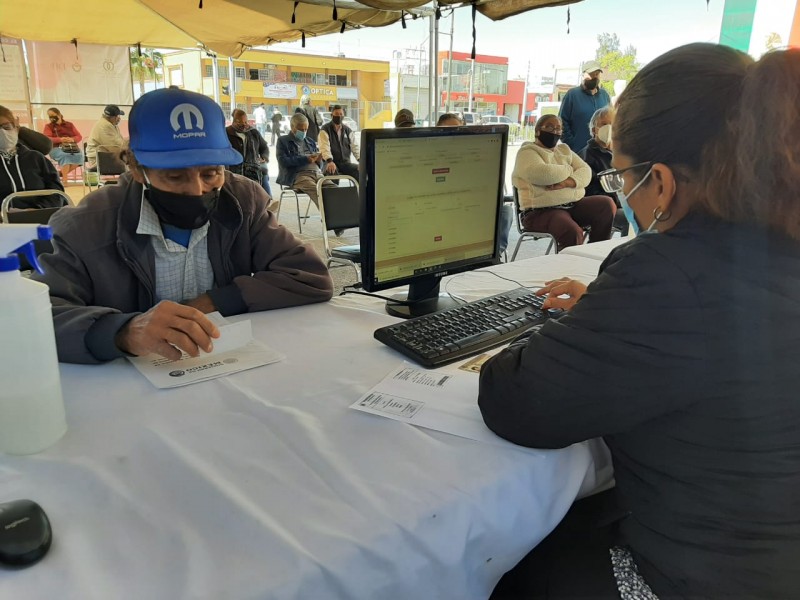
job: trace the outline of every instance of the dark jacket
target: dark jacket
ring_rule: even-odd
[[[142,186],[125,173],[116,185],[104,187],[90,194],[74,209],[59,211],[50,221],[53,230],[55,253],[41,256],[44,274],[33,276],[50,287],[59,360],[63,362],[94,363],[124,356],[114,343],[114,336],[129,319],[155,306],[155,258],[149,235],[136,234],[140,216]],[[217,210],[211,217],[206,246],[216,282],[208,293],[218,310],[225,316],[326,301],[332,296],[332,283],[326,266],[311,247],[300,242],[267,211],[268,196],[258,184],[243,177],[226,172]]]
[[[604,191],[597,176],[601,172],[612,168],[611,163],[613,155],[609,149],[601,147],[593,137],[577,154],[591,167],[592,173],[592,177],[590,183],[585,189],[585,196],[598,195],[606,195],[612,197],[619,208],[620,206],[616,195]]]
[[[600,275],[568,315],[547,323],[527,341],[516,343],[486,363],[481,373],[479,403],[486,424],[501,437],[529,447],[558,448],[603,435],[613,455],[618,501],[631,514],[621,522],[622,543],[630,545],[642,575],[659,597],[794,598],[800,588],[800,521],[797,516],[800,505],[800,375],[795,354],[800,342],[800,244],[774,232],[691,213],[667,234],[643,234],[612,252],[600,267]]]
[[[259,159],[269,160],[269,145],[256,128],[251,127],[242,132],[238,132],[231,125],[226,128],[226,133],[231,144],[243,157],[243,162],[237,165],[230,165],[226,167],[230,171],[237,174],[243,175],[252,180],[257,182],[261,182],[261,172],[259,168]],[[246,138],[246,143],[239,137],[238,133],[243,133]]]
[[[311,154],[319,152],[318,147],[315,141],[306,136],[302,143],[296,141],[292,133],[280,136],[276,144],[276,155],[279,166],[279,174],[276,180],[278,184],[289,186],[291,187],[298,171],[302,167],[309,164],[306,154]],[[322,163],[321,158],[317,166],[321,166]]]
[[[323,124],[323,120],[316,107],[309,105],[299,107],[301,112],[308,118],[308,125],[307,136],[316,142],[317,141],[320,128]]]
[[[0,156],[0,201],[10,194],[16,192],[50,189],[64,191],[58,174],[52,162],[39,152],[30,149],[19,143],[16,147],[16,154],[9,159]],[[13,202],[13,206],[17,208],[44,208],[61,206],[62,202],[57,196],[43,196],[21,199]]]
[[[349,164],[352,152],[351,148],[350,137],[353,132],[347,125],[341,124],[342,132],[341,141],[336,133],[334,123],[331,121],[321,127],[319,131],[325,131],[329,139],[331,154],[333,161],[337,166],[341,164]]]
[[[565,95],[560,106],[559,115],[562,121],[563,133],[561,141],[565,143],[577,154],[587,143],[591,136],[588,126],[591,118],[595,111],[610,104],[610,97],[607,91],[599,86],[597,94],[591,94],[580,85],[569,90]]]

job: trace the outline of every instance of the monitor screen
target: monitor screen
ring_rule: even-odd
[[[503,201],[503,187],[508,129],[505,125],[426,128],[405,128],[362,131],[360,181],[361,203],[361,250],[364,288],[371,292],[407,284],[411,287],[407,296],[387,304],[387,311],[400,316],[413,316],[447,308],[446,301],[439,299],[439,283],[442,276],[493,264],[499,261],[497,239],[499,214]]]

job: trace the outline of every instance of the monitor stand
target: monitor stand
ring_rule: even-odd
[[[387,300],[385,308],[390,315],[402,318],[409,318],[421,316],[457,307],[462,304],[457,301],[453,300],[448,294],[440,294],[441,277],[429,276],[420,279],[410,284],[407,296],[402,294],[393,296],[391,300]],[[413,302],[413,304],[403,304],[403,302]]]

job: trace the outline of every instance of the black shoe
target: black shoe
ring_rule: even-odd
[[[346,230],[342,229],[336,229],[335,228],[334,233],[336,236],[337,237],[341,237],[343,233]]]

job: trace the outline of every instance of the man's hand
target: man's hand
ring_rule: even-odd
[[[549,309],[553,308],[557,309],[570,310],[587,290],[587,286],[578,281],[564,277],[559,279],[546,282],[545,286],[535,292],[538,296],[547,295],[542,306],[543,309]],[[559,298],[563,295],[569,296],[566,298]]]
[[[573,178],[569,177],[563,181],[552,185],[545,186],[545,189],[550,191],[562,189],[567,188],[576,188],[576,183]]]
[[[325,172],[329,174],[335,174],[337,170],[336,166],[334,162],[327,162],[325,166]]]
[[[318,153],[313,153],[315,154],[310,154],[308,155],[308,159],[309,163],[314,163],[318,162],[320,158],[320,154]]]
[[[201,312],[195,308],[169,301],[162,301],[148,311],[131,319],[116,335],[115,342],[118,348],[127,353],[137,356],[155,353],[174,361],[181,357],[181,350],[194,357],[198,356],[201,349],[209,353],[213,347],[211,338],[219,337],[219,329]]]

